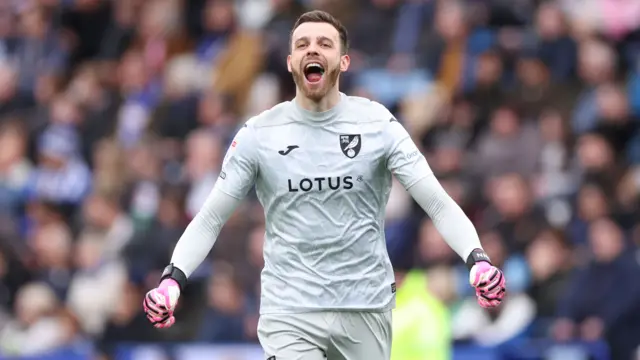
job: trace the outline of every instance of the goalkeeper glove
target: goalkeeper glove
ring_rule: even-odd
[[[470,275],[469,280],[471,285],[475,288],[478,304],[484,308],[490,308],[497,307],[502,301],[506,292],[506,281],[503,272],[498,268],[492,265],[488,256],[482,249],[475,249],[469,256],[466,263],[470,271]]]
[[[157,288],[150,290],[145,296],[143,302],[143,307],[147,317],[154,327],[159,328],[166,328],[172,326],[175,322],[174,312],[182,289],[186,286],[186,276],[182,271],[171,264],[165,268],[160,283]]]

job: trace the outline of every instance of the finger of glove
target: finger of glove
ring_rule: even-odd
[[[163,328],[171,326],[175,321],[175,317],[172,315],[168,315],[161,317],[154,316],[149,314],[146,315],[147,319],[151,322],[154,327],[159,328]]]
[[[146,309],[145,314],[148,320],[153,324],[159,323],[164,321],[168,319],[169,317],[173,316],[173,313],[157,313]]]
[[[476,294],[478,303],[483,307],[494,307],[500,305],[503,299],[504,295],[504,291],[502,291],[497,294],[488,295],[477,292]]]
[[[154,324],[154,327],[157,328],[167,328],[172,326],[175,322],[175,318],[173,315],[166,320],[160,323],[158,323]]]
[[[152,298],[156,305],[157,304],[160,309],[166,309],[168,310],[172,308],[170,301],[170,296],[168,292],[168,288],[164,287],[165,288],[157,288],[153,291],[152,292]]]
[[[152,305],[148,303],[149,302],[145,300],[144,302],[143,300],[143,305],[145,313],[152,315],[150,316],[158,317],[162,317],[167,316],[169,312],[165,310],[158,309]]]
[[[483,292],[478,289],[477,291],[476,289],[476,296],[479,298],[483,298],[487,300],[488,301],[496,300],[500,300],[503,298],[506,291],[504,288],[503,288],[496,292],[490,293]]]
[[[147,309],[159,315],[165,314],[169,312],[169,310],[166,306],[161,303],[157,301],[156,296],[157,295],[155,291],[149,291],[145,297],[145,301],[144,303]]]
[[[148,313],[146,315],[147,318],[153,325],[160,324],[167,321],[169,319],[173,316],[168,314],[163,316],[159,316]]]
[[[488,291],[488,293],[495,294],[503,294],[506,290],[506,279],[503,272],[499,270],[499,275],[498,279],[495,284],[491,285]]]
[[[473,267],[470,273],[470,282],[472,286],[476,287],[480,286],[484,286],[491,277],[492,277],[494,270],[498,270],[496,268],[485,262],[480,262]]]
[[[497,299],[493,300],[488,300],[482,297],[478,297],[477,301],[480,306],[484,308],[493,308],[498,306],[501,304],[501,300]]]
[[[488,295],[493,297],[497,296],[501,297],[504,293],[506,290],[506,280],[503,273],[501,271],[500,274],[499,280],[495,283],[490,284],[489,286],[484,289],[480,289],[483,290],[483,294]]]
[[[492,284],[496,282],[499,276],[500,270],[494,267],[491,267],[486,271],[482,274],[482,278],[480,282],[478,283],[478,287],[483,287],[487,288],[488,287]]]
[[[494,268],[491,272],[487,274],[486,281],[484,281],[477,286],[477,289],[485,293],[492,293],[500,291],[501,286],[504,282],[504,277],[503,272],[496,268]]]

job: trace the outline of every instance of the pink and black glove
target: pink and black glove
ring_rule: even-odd
[[[470,283],[476,290],[477,302],[484,308],[490,308],[497,307],[501,303],[506,291],[506,281],[503,272],[498,268],[492,265],[488,256],[482,249],[475,249],[469,256],[466,263],[470,271]]]
[[[157,288],[150,290],[145,296],[143,302],[143,307],[147,317],[154,327],[159,328],[166,328],[172,326],[175,322],[174,311],[178,302],[181,291],[186,284],[186,276],[182,271],[170,264],[164,271],[160,283]]]

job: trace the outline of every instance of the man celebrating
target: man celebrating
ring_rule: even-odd
[[[475,287],[479,304],[484,307],[498,306],[505,293],[505,280],[501,271],[492,265],[482,248],[473,225],[460,208],[445,192],[407,132],[385,107],[367,99],[347,96],[339,91],[339,75],[349,69],[347,30],[334,18],[325,12],[313,11],[302,15],[295,24],[290,38],[291,52],[286,62],[297,86],[296,97],[254,117],[238,132],[225,157],[219,179],[203,207],[180,239],[158,287],[147,293],[144,303],[148,318],[158,328],[171,326],[175,321],[173,311],[189,276],[207,256],[225,222],[253,185],[265,212],[266,226],[258,335],[267,359],[314,359],[385,360],[390,358],[391,336],[391,311],[395,305],[395,287],[393,270],[386,249],[384,233],[384,212],[390,191],[392,173],[431,218],[447,242],[466,262],[470,270],[470,284]]]

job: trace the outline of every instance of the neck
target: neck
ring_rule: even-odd
[[[341,98],[340,93],[337,86],[335,86],[321,99],[318,101],[313,100],[303,95],[299,89],[296,90],[296,96],[295,100],[301,108],[308,111],[315,112],[324,112],[333,108],[339,103]]]

